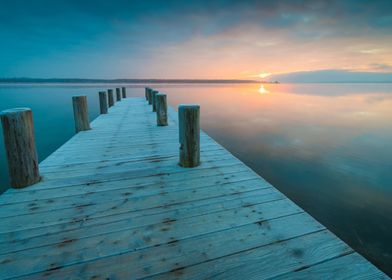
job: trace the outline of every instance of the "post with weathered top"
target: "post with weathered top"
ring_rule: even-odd
[[[109,107],[112,107],[114,104],[114,102],[113,89],[108,89],[108,101]]]
[[[155,98],[156,96],[159,92],[155,90],[153,90],[151,91],[152,107],[152,111],[155,112],[156,112],[156,98]]]
[[[122,87],[122,98],[126,98],[126,87]]]
[[[152,93],[153,89],[149,88],[148,89],[147,95],[148,97],[148,102],[150,106],[152,103]]]
[[[87,96],[76,96],[72,97],[73,102],[73,106],[75,125],[75,129],[76,133],[81,132],[79,131],[91,130],[90,126],[88,112],[87,100]]]
[[[21,188],[29,186],[40,181],[39,169],[38,164],[38,159],[35,141],[33,118],[31,109],[27,108],[16,108],[13,109],[2,111],[0,115],[3,128],[4,141],[8,163],[8,167],[11,186],[14,188]]]
[[[149,88],[147,87],[145,87],[145,98],[148,102],[149,98],[149,95],[148,97],[149,92]]]
[[[121,95],[120,88],[116,88],[116,93],[117,101],[121,101]]]
[[[156,102],[157,121],[157,125],[160,126],[166,126],[168,125],[167,118],[167,98],[166,94],[165,94],[160,93],[155,96]]]
[[[102,91],[100,92],[99,93],[100,110],[101,115],[102,114],[107,114],[108,112],[108,105],[106,92]]]
[[[183,167],[197,167],[200,163],[200,105],[180,105],[178,110],[179,122],[179,131],[180,153],[180,159],[179,164]]]

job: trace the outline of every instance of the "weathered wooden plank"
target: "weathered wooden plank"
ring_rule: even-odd
[[[165,159],[173,156],[176,149],[178,155],[178,149],[173,148],[167,149],[163,148],[164,152],[160,153],[156,147],[151,147],[151,151],[143,153],[143,149],[141,148],[130,149],[123,153],[122,154],[120,150],[106,149],[112,155],[107,159],[103,161],[101,157],[105,155],[105,152],[97,152],[96,155],[92,154],[88,157],[78,156],[75,153],[75,158],[69,157],[70,159],[69,163],[64,162],[63,165],[66,169],[67,168],[77,167],[77,165],[88,167],[97,164],[103,164],[117,161],[140,162],[147,161],[152,159],[156,160],[160,158]],[[229,155],[222,149],[218,149],[213,146],[208,146],[204,148],[202,153],[206,155],[204,156],[212,159],[221,155],[229,159]],[[48,166],[44,166],[40,169],[48,172],[53,172],[51,171],[61,170],[61,162],[57,162],[59,163]],[[231,158],[235,160],[232,156]]]
[[[123,178],[123,176],[127,176],[128,178],[141,176],[155,176],[159,174],[166,173],[170,174],[174,173],[181,177],[180,173],[186,176],[187,172],[182,169],[181,167],[176,165],[178,163],[172,159],[167,161],[157,162],[153,165],[142,165],[138,166],[134,163],[120,165],[116,167],[94,169],[94,172],[86,173],[82,172],[78,173],[73,176],[69,176],[65,173],[42,174],[42,182],[34,186],[34,189],[36,189],[53,186],[54,181],[58,182],[60,187],[62,183],[69,184],[74,180],[79,183],[88,183],[94,181],[116,179]],[[224,155],[219,155],[214,158],[203,161],[203,168],[214,168],[218,169],[218,163],[224,162],[227,164],[234,164],[235,161]],[[134,168],[127,168],[127,165],[134,166]]]
[[[30,247],[24,245],[28,242],[33,245],[44,244],[59,243],[62,239],[59,234],[64,234],[63,238],[70,233],[80,238],[98,234],[102,234],[106,231],[115,231],[122,227],[127,226],[128,228],[134,224],[129,224],[129,219],[144,217],[144,223],[153,223],[157,219],[161,221],[169,219],[175,215],[179,215],[184,218],[246,206],[249,206],[282,198],[281,194],[271,191],[271,189],[257,190],[232,194],[221,197],[214,197],[203,200],[182,202],[161,207],[150,208],[139,211],[132,211],[132,209],[122,213],[97,217],[81,218],[82,219],[62,223],[57,225],[30,229],[28,230],[9,232],[1,235],[1,240],[0,245],[2,253],[19,251]],[[89,230],[93,225],[96,230]],[[10,249],[9,242],[13,244]]]
[[[237,192],[256,189],[271,188],[260,183],[256,177],[244,175],[242,178],[231,178],[215,185],[210,182],[205,182],[199,185],[195,180],[188,184],[182,184],[178,182],[171,186],[170,182],[165,182],[137,187],[122,188],[118,190],[114,190],[108,194],[108,192],[88,192],[82,195],[66,197],[54,198],[46,200],[40,200],[29,203],[19,203],[2,205],[1,218],[25,215],[30,215],[50,211],[71,208],[76,208],[85,205],[94,205],[99,201],[99,205],[104,206],[106,202],[115,203],[116,201],[123,202],[124,199],[131,200],[139,200],[143,197],[154,196],[162,196],[164,191],[165,197],[175,196],[173,197],[182,196],[177,192],[188,193],[192,198],[196,198],[198,194],[205,192],[206,195],[214,196],[231,191]],[[197,183],[197,187],[193,184]]]
[[[127,278],[130,272],[137,278],[147,277],[156,274],[168,272],[184,267],[198,264],[206,262],[243,251],[297,237],[317,231],[324,230],[322,226],[316,223],[307,215],[300,213],[273,219],[254,223],[239,227],[234,227],[224,231],[208,234],[191,239],[180,240],[128,254],[121,257],[122,261],[117,264],[119,274],[115,276]],[[114,258],[108,258],[97,261],[100,263],[111,263]],[[103,269],[97,269],[93,272],[100,273],[102,276],[107,274]],[[131,263],[131,269],[126,272],[125,263]],[[206,244],[205,248],[199,249],[200,244]]]
[[[72,222],[59,224],[54,226],[46,227],[8,233],[5,239],[13,243],[12,247],[7,246],[6,242],[0,243],[0,250],[1,254],[10,253],[47,245],[62,243],[64,239],[75,238],[79,239],[124,230],[128,230],[144,226],[157,224],[177,217],[177,220],[224,211],[237,209],[245,206],[248,207],[259,204],[283,199],[283,195],[270,189],[264,189],[230,194],[220,197],[213,197],[202,200],[197,200],[184,202],[168,205],[165,207],[156,207],[115,214],[98,217],[92,217],[76,220]]]
[[[179,191],[192,190],[196,190],[204,188],[211,188],[211,192],[222,184],[226,188],[228,183],[243,182],[247,182],[250,180],[258,181],[258,188],[268,188],[272,186],[262,183],[254,174],[250,174],[245,170],[239,170],[234,173],[226,174],[226,177],[216,176],[208,176],[205,180],[190,177],[185,182],[182,180],[164,180],[147,181],[123,180],[110,182],[110,186],[103,189],[99,187],[107,185],[102,183],[94,186],[84,186],[82,192],[73,192],[55,196],[51,196],[45,199],[44,198],[31,200],[27,203],[24,201],[9,202],[2,205],[2,210],[0,213],[0,217],[13,216],[29,213],[36,213],[61,208],[67,208],[76,206],[79,204],[86,204],[86,201],[112,201],[123,198],[124,193],[128,193],[128,198],[133,197],[160,194],[163,190],[167,193]]]
[[[270,243],[288,239],[316,231],[323,230],[321,226],[316,227],[312,220],[309,220],[309,216],[301,214],[292,215],[270,220],[263,223],[254,223],[204,235],[192,239],[174,240],[161,245],[123,254],[119,256],[111,256],[80,264],[75,265],[56,271],[45,272],[41,274],[34,275],[33,279],[45,275],[55,279],[64,278],[76,274],[82,278],[87,279],[96,276],[100,279],[104,279],[110,275],[118,279],[138,279],[156,274],[171,271],[185,266],[204,262],[241,251],[265,245]],[[110,267],[114,268],[109,272],[104,267]],[[200,244],[206,244],[205,248],[201,249]],[[290,226],[285,230],[285,225]]]
[[[352,253],[352,249],[329,232],[324,230],[284,241],[267,245],[242,252],[189,267],[178,267],[171,272],[151,278],[156,279],[241,279],[245,277],[248,279],[269,279],[282,274],[302,268],[304,266],[310,266],[320,262],[346,255]]]
[[[124,143],[117,146],[115,140],[97,145],[92,144],[88,149],[81,149],[79,146],[72,149],[65,149],[57,151],[52,155],[58,158],[55,160],[46,161],[40,166],[44,167],[46,166],[63,164],[64,165],[69,164],[67,160],[72,160],[74,155],[78,159],[88,160],[91,156],[95,156],[102,160],[102,156],[106,155],[109,158],[116,158],[120,152],[127,153],[129,157],[131,157],[130,153],[135,150],[143,151],[143,147],[146,153],[145,149],[148,148],[153,152],[159,153],[160,149],[162,149],[161,155],[164,155],[168,151],[174,151],[178,146],[178,138],[176,137],[166,138],[158,135],[154,141],[148,136],[146,137],[139,137],[144,140],[141,140],[129,142],[128,146]],[[214,143],[210,143],[202,140],[203,149],[214,147],[214,149],[223,149]],[[151,139],[149,144],[143,146],[142,142]],[[84,139],[82,140],[90,142],[90,139]],[[159,142],[158,137],[162,138]]]
[[[165,184],[169,184],[174,187],[180,184],[185,187],[189,184],[193,184],[196,180],[202,187],[206,181],[212,184],[218,184],[228,182],[226,181],[243,175],[243,173],[249,174],[248,170],[242,165],[238,163],[237,164],[224,166],[220,167],[220,173],[216,173],[216,169],[199,169],[187,175],[187,180],[185,183],[182,177],[171,176],[166,174],[150,177],[141,177],[131,178],[123,177],[118,180],[105,181],[101,182],[94,182],[90,184],[86,184],[72,185],[72,187],[62,187],[60,192],[58,188],[46,188],[24,192],[6,193],[0,196],[1,205],[5,205],[17,203],[24,204],[24,202],[34,202],[42,200],[49,200],[55,198],[61,198],[69,196],[75,196],[101,192],[111,192],[119,189],[134,188],[139,188],[150,185],[161,186]],[[226,175],[222,178],[222,174]],[[267,184],[265,181],[263,184]]]
[[[219,189],[214,192],[208,188],[203,188],[196,190],[186,190],[173,193],[167,193],[163,190],[157,195],[137,197],[133,199],[126,196],[120,200],[110,200],[106,202],[87,202],[83,204],[77,204],[72,207],[62,208],[49,211],[28,213],[21,215],[1,218],[2,222],[1,233],[10,232],[19,230],[58,224],[66,222],[70,222],[83,218],[87,218],[110,215],[127,211],[131,209],[135,211],[147,208],[160,207],[187,201],[200,200],[212,197],[218,197],[227,194],[234,193],[246,190],[253,190],[260,187],[259,183],[249,182],[244,182],[232,183],[234,187],[226,186],[222,187],[219,192]],[[32,209],[37,206],[31,206]]]
[[[99,235],[84,239],[69,239],[72,241],[65,240],[61,243],[48,248],[44,247],[39,247],[21,252],[2,255],[2,258],[8,260],[2,267],[7,271],[12,271],[17,272],[9,276],[14,277],[28,273],[44,271],[58,266],[62,267],[77,263],[81,261],[85,261],[96,259],[99,247],[99,256],[104,257],[155,246],[159,244],[164,244],[174,240],[179,240],[191,238],[196,236],[219,231],[243,225],[280,217],[302,212],[302,210],[285,200],[279,200],[240,208],[234,216],[232,210],[225,211],[183,219],[177,219],[173,217],[169,220],[163,221],[159,224],[149,225],[139,229],[127,230]],[[69,254],[59,254],[58,248],[60,248]],[[242,220],[241,217],[248,217]],[[29,266],[23,264],[29,263]]]
[[[45,178],[38,184],[28,187],[31,189],[25,192],[48,188],[62,188],[68,186],[87,184],[91,184],[101,182],[114,181],[126,179],[146,177],[146,179],[150,177],[166,175],[167,176],[181,176],[182,173],[185,176],[193,172],[184,169],[178,166],[164,166],[161,168],[140,168],[139,170],[127,171],[123,171],[113,170],[113,172],[98,173],[93,176],[89,175],[85,175],[77,177],[54,178],[53,180],[45,179]],[[223,166],[231,166],[239,163],[234,160],[232,161],[225,158],[220,158],[219,160],[205,161],[196,170],[214,169],[219,172],[219,169]],[[16,193],[16,192],[8,189],[7,193]],[[23,189],[17,191],[23,193]]]

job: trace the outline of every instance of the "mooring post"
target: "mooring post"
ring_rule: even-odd
[[[75,125],[75,129],[76,133],[77,133],[81,131],[90,130],[90,126],[88,112],[87,100],[87,96],[73,96],[72,98],[73,102],[73,106]]]
[[[183,167],[197,167],[200,163],[200,105],[181,105],[178,107],[179,125],[179,131],[180,153],[180,159],[179,164]]]
[[[108,101],[109,107],[112,107],[114,104],[114,102],[113,89],[108,89]]]
[[[100,111],[100,114],[107,114],[108,112],[108,105],[107,96],[105,91],[100,91],[102,92],[99,92]]]
[[[148,96],[149,92],[149,88],[147,87],[145,87],[145,98],[148,102],[149,98]]]
[[[155,90],[152,90],[151,94],[152,104],[152,111],[155,112],[156,112],[156,96],[159,92]]]
[[[166,126],[168,125],[167,118],[167,98],[166,94],[165,94],[160,93],[155,96],[156,102],[157,121],[157,125],[160,126]]]
[[[21,188],[29,186],[40,181],[37,151],[35,142],[34,129],[32,110],[29,108],[16,108],[2,111],[0,115],[2,124],[4,141],[8,163],[8,167],[11,187],[15,188]]]
[[[149,88],[148,89],[147,95],[148,97],[148,102],[150,106],[152,103],[152,95],[153,89]]]
[[[116,88],[116,93],[117,101],[121,101],[121,95],[120,88]]]
[[[126,98],[126,87],[122,87],[122,98]]]

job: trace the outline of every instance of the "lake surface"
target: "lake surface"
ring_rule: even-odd
[[[259,84],[225,85],[155,85],[154,87],[168,94],[168,102],[173,106],[183,103],[197,103],[201,105],[201,126],[207,133],[354,248],[386,272],[392,274],[392,84]],[[99,112],[97,92],[112,86],[83,85],[63,86],[59,85],[11,86],[0,85],[0,110],[16,107],[28,107],[33,108],[37,146],[41,161],[74,135],[74,128],[71,95],[88,95],[90,119],[95,118]],[[0,192],[8,188],[8,182],[4,146],[0,140]],[[144,96],[144,88],[136,85],[128,85],[127,96]]]

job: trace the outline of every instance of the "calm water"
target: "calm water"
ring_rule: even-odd
[[[392,84],[345,84],[265,85],[161,85],[155,87],[168,94],[170,104],[175,107],[180,103],[201,103],[202,127],[206,132],[330,229],[386,272],[392,275],[392,98]],[[34,111],[36,138],[41,161],[74,134],[71,96],[77,94],[89,95],[90,118],[98,116],[98,104],[97,91],[107,87],[87,86],[52,86],[28,87],[0,86],[0,110],[15,107],[31,107]],[[4,191],[8,184],[3,142],[0,141],[0,190]],[[128,89],[128,96],[144,96],[144,89],[134,86]]]

